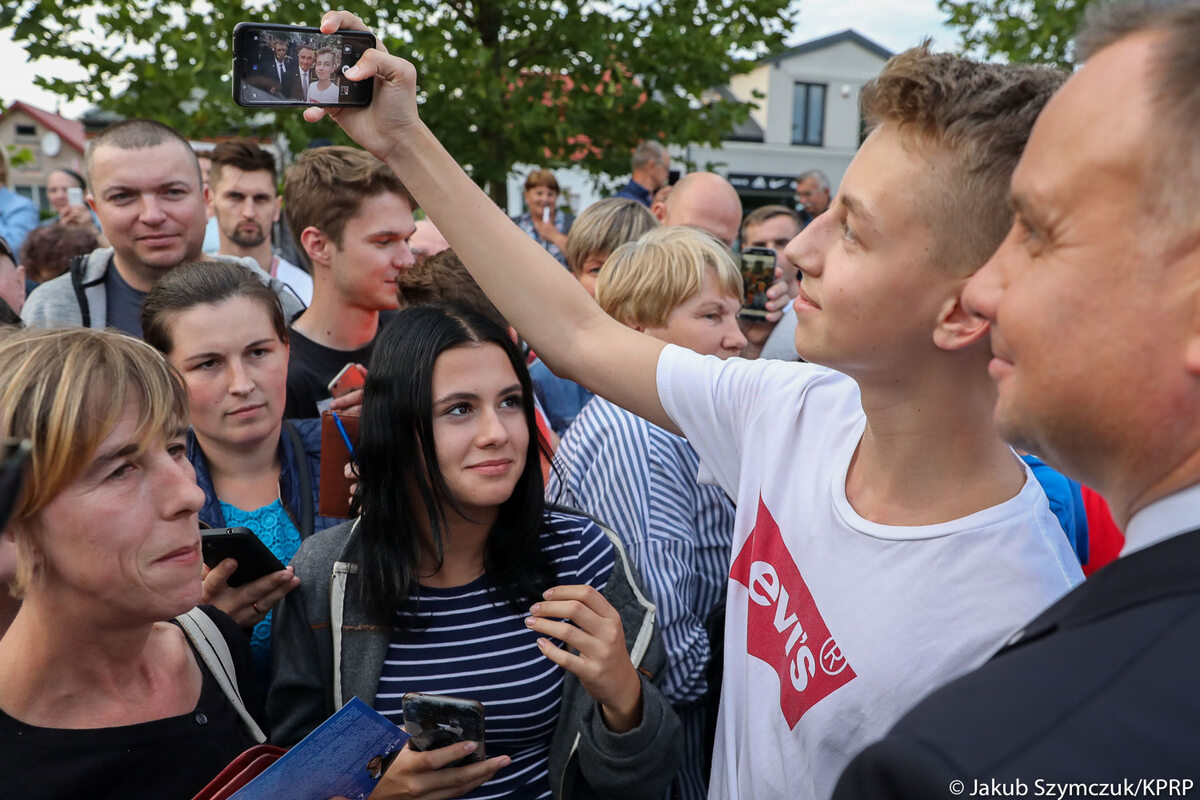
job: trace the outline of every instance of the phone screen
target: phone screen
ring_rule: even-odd
[[[342,74],[357,62],[367,50],[375,46],[375,37],[370,33],[345,31],[330,35],[321,34],[318,28],[251,23],[239,23],[234,30],[233,92],[235,103],[245,107],[277,107],[367,105],[371,102],[373,81],[351,82]]]
[[[774,251],[764,248],[743,248],[740,259],[744,293],[741,315],[746,317],[763,318],[766,314],[767,289],[775,282],[775,267],[776,257]]]

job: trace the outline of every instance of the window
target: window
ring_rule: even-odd
[[[823,138],[826,84],[795,83],[794,88],[792,132],[792,143],[796,145],[823,146]]]
[[[37,132],[36,126],[31,124],[17,124],[15,127],[15,133],[18,138],[31,139],[36,138]]]

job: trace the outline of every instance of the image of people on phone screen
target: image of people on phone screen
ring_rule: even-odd
[[[317,51],[315,65],[317,80],[316,84],[310,84],[307,97],[308,102],[316,104],[335,103],[339,96],[339,86],[333,80],[336,61],[336,54],[334,50],[328,47],[322,47]]]

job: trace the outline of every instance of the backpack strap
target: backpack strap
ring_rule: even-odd
[[[89,258],[89,254],[84,254],[73,257],[69,262],[68,271],[71,277],[71,282],[81,314],[81,326],[85,328],[91,328],[90,306],[86,296],[86,289],[99,282],[95,281],[84,284],[83,277]]]
[[[178,623],[198,653],[210,673],[217,681],[222,691],[238,714],[246,730],[258,744],[265,743],[267,737],[247,710],[238,689],[236,674],[228,645],[217,626],[205,612],[197,607],[175,618]]]
[[[293,452],[293,458],[297,467],[300,496],[299,500],[300,510],[300,536],[303,541],[313,534],[314,526],[314,516],[311,467],[300,435],[290,421],[284,419],[283,427],[289,438]]]

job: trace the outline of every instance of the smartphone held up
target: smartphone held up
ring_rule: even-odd
[[[366,51],[376,46],[374,34],[347,30],[331,35],[322,34],[319,28],[255,23],[238,23],[233,33],[233,93],[235,102],[243,107],[268,108],[319,106],[365,106],[372,101],[373,80],[354,82],[344,78],[345,71],[354,66]]]

